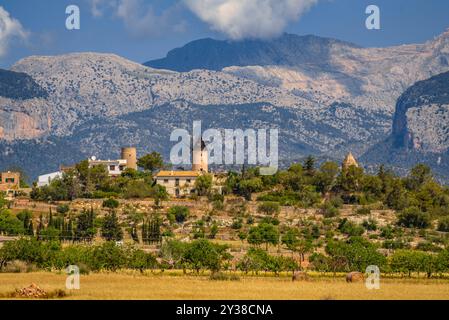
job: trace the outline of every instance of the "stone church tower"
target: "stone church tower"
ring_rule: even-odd
[[[194,140],[193,151],[193,157],[192,170],[197,172],[201,172],[208,173],[208,151],[205,144],[203,140],[201,139],[196,142],[196,144]]]
[[[346,156],[346,157],[344,161],[343,160],[342,168],[345,170],[349,169],[352,166],[359,167],[359,165],[354,157],[351,152]]]

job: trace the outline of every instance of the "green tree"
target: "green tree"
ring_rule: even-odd
[[[97,232],[94,224],[95,214],[94,210],[92,208],[89,210],[84,209],[81,213],[77,218],[75,233],[75,241],[92,241]],[[42,216],[40,220],[40,224],[41,226]]]
[[[308,156],[305,161],[304,163],[304,167],[305,173],[309,176],[314,176],[315,172],[315,168],[316,160],[313,156]]]
[[[297,228],[289,228],[285,234],[284,234],[281,239],[283,245],[284,244],[288,249],[292,251],[292,253],[296,252],[300,243],[300,234]]]
[[[213,179],[212,175],[208,174],[203,174],[196,179],[195,184],[195,188],[199,196],[204,196],[209,195],[212,189]]]
[[[433,179],[431,168],[426,165],[422,164],[418,164],[413,168],[412,169],[409,175],[406,180],[406,185],[409,190],[415,191],[419,189],[423,184]]]
[[[230,254],[227,252],[228,248],[226,245],[222,245],[214,244],[209,241],[204,239],[200,239],[192,242],[188,247],[184,255],[183,260],[186,263],[198,273],[200,270],[205,269],[211,270],[212,272],[216,272],[220,271],[222,266],[223,262],[231,258]]]
[[[339,167],[337,163],[333,162],[326,162],[321,165],[319,172],[316,175],[315,182],[318,191],[325,194],[332,190],[336,182],[336,178],[339,172]]]
[[[173,221],[173,220],[177,222],[178,223],[184,223],[188,217],[190,212],[188,208],[183,206],[175,206],[171,208],[168,211],[169,220]]]
[[[266,244],[266,250],[268,250],[268,244],[277,245],[279,242],[279,231],[277,227],[271,224],[266,223],[262,223],[256,227],[252,227],[249,232],[247,240],[249,244],[255,245]]]
[[[266,215],[271,215],[278,214],[280,211],[280,205],[278,204],[280,203],[267,201],[260,204],[259,205],[257,209],[258,211],[259,212]]]
[[[144,169],[144,170],[152,173],[152,174],[156,171],[162,169],[164,166],[164,162],[162,157],[159,153],[155,152],[146,155],[140,158],[137,163],[139,167]]]
[[[114,210],[107,215],[106,215],[102,224],[101,231],[102,237],[106,239],[108,241],[121,241],[123,238],[123,231],[120,225],[115,211]]]
[[[399,214],[398,219],[397,225],[409,228],[418,228],[423,229],[428,228],[431,224],[431,220],[428,214],[422,212],[416,207],[411,207],[404,210]]]

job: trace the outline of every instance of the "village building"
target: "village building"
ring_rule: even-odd
[[[19,195],[27,194],[32,190],[28,188],[20,188],[21,180],[21,174],[18,172],[14,172],[8,171],[0,173],[0,190],[7,198],[12,199]]]
[[[156,176],[156,183],[166,188],[168,194],[173,197],[181,197],[196,193],[195,183],[198,178],[203,175],[209,173],[208,163],[209,155],[204,141],[201,141],[201,144],[193,147],[192,158],[192,171],[186,171],[181,170],[177,171],[160,171]]]
[[[109,177],[118,177],[128,168],[136,170],[138,169],[137,162],[137,152],[136,148],[131,147],[127,147],[121,149],[121,155],[120,159],[114,160],[100,160],[93,156],[88,160],[89,169],[95,166],[103,166],[107,169]],[[55,179],[61,178],[63,174],[75,169],[75,166],[61,166],[59,171],[42,175],[38,177],[37,187],[47,186]]]
[[[122,148],[121,153],[121,158],[116,160],[99,160],[95,157],[92,157],[88,160],[90,168],[101,165],[106,167],[109,177],[115,177],[119,176],[127,169],[131,169],[136,170],[138,169],[137,164],[137,152],[136,148],[126,147],[127,148]]]
[[[39,176],[38,179],[37,183],[37,187],[42,187],[50,185],[53,180],[57,179],[62,178],[63,173],[62,171],[58,171],[56,172],[50,173],[43,175]]]
[[[156,183],[166,188],[168,194],[175,197],[187,196],[191,194],[195,193],[195,183],[198,178],[204,173],[200,171],[160,171],[156,176]]]
[[[344,160],[342,164],[343,171],[348,169],[352,166],[359,167],[359,165],[355,158],[351,152],[349,152],[349,153]]]
[[[7,172],[2,172],[0,175],[0,191],[6,192],[12,190],[16,190],[20,189],[20,173],[18,172],[13,172],[9,171]]]

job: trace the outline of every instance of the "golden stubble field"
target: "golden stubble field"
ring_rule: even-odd
[[[109,300],[121,300],[125,299],[138,300],[202,300],[206,299],[215,300],[338,300],[348,299],[353,300],[368,300],[379,299],[383,300],[412,299],[449,299],[449,280],[388,279],[382,280],[380,290],[368,290],[363,283],[347,284],[343,278],[334,279],[330,278],[315,278],[306,282],[293,282],[287,277],[280,278],[268,277],[243,277],[238,281],[211,281],[207,277],[154,275],[143,276],[114,273],[102,273],[81,276],[81,290],[67,291],[69,295],[63,299],[88,300],[94,299]],[[66,276],[62,274],[48,273],[29,273],[25,274],[0,274],[0,295],[28,286],[33,283],[48,291],[58,289],[65,289]]]

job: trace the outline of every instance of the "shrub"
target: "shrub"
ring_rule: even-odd
[[[369,220],[364,220],[362,224],[363,227],[368,231],[376,231],[377,229],[377,221],[375,219],[371,218],[367,219]]]
[[[417,207],[411,207],[404,210],[399,214],[398,219],[398,225],[401,226],[411,228],[417,228],[424,229],[429,227],[431,223],[430,217],[425,213],[421,212]]]
[[[183,223],[185,222],[189,215],[189,210],[187,207],[181,206],[173,206],[175,207],[170,208],[168,212],[169,220],[171,221],[173,220],[179,223]]]
[[[326,218],[330,218],[335,217],[339,215],[339,211],[338,208],[334,207],[331,203],[327,201],[325,204],[323,204],[320,210],[320,213]]]
[[[69,205],[65,204],[62,204],[57,207],[57,212],[60,214],[64,215],[69,212],[70,208],[69,209]]]
[[[215,272],[210,275],[209,279],[215,281],[240,281],[240,279],[237,275],[233,274],[230,274],[230,275],[220,272]]]
[[[138,198],[142,199],[151,197],[153,193],[153,190],[150,184],[144,181],[137,180],[133,180],[128,183],[124,192],[123,195],[125,199]]]
[[[102,203],[103,208],[115,209],[119,207],[119,201],[113,198],[109,198],[109,199],[103,201],[103,205]]]
[[[280,211],[280,207],[279,203],[275,202],[264,202],[258,206],[258,212],[263,214],[268,215],[278,214]]]
[[[393,240],[389,239],[384,241],[382,245],[383,248],[387,249],[391,249],[395,250],[400,249],[409,249],[411,246],[407,241],[401,238],[400,238]]]
[[[363,227],[351,222],[345,218],[346,219],[341,220],[340,225],[339,223],[338,229],[343,233],[348,235],[349,236],[359,236],[363,235],[364,231],[365,231]]]
[[[443,217],[439,219],[437,230],[443,232],[449,232],[449,217]]]
[[[3,233],[10,236],[21,235],[25,233],[24,223],[20,220],[8,210],[7,209],[3,209],[0,213],[0,234]]]
[[[241,229],[243,226],[243,222],[241,218],[237,219],[235,219],[232,224],[231,227],[232,229],[237,230]]]
[[[18,260],[13,260],[13,261],[6,263],[6,264],[1,271],[1,272],[8,273],[25,273],[32,272],[36,270],[36,266],[30,263],[24,261]]]
[[[368,207],[364,206],[362,207],[357,209],[356,212],[357,215],[370,215],[371,213],[371,209]]]

